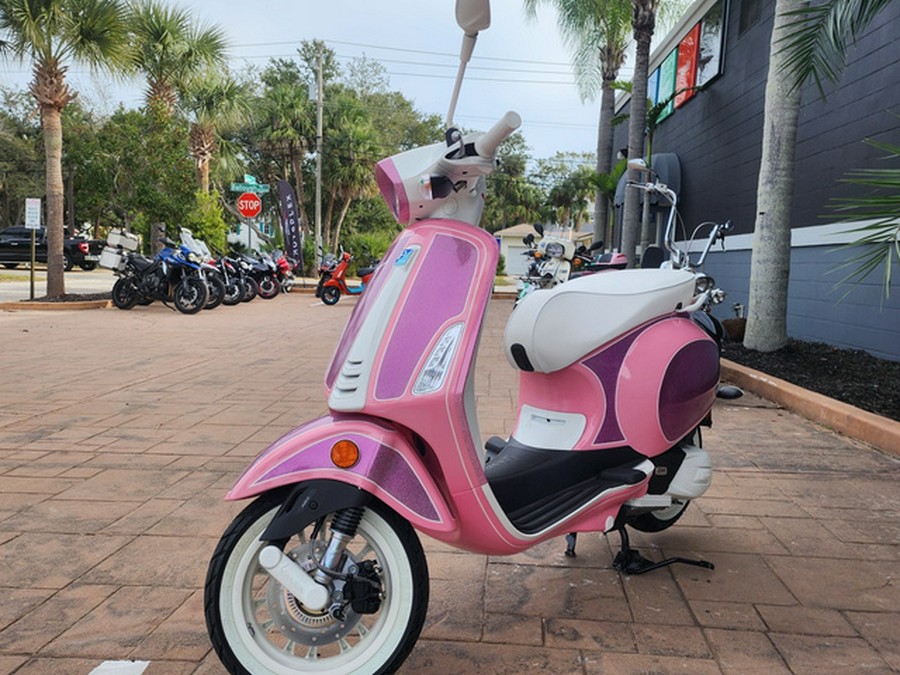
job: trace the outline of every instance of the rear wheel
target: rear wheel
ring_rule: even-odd
[[[628,525],[641,532],[653,533],[662,531],[672,526],[680,519],[690,502],[690,500],[673,501],[673,505],[665,509],[644,513],[628,521]]]
[[[259,281],[259,296],[264,299],[271,299],[278,295],[280,291],[280,285],[275,275],[264,275]]]
[[[251,277],[244,278],[244,294],[242,298],[242,302],[248,302],[257,297],[259,289],[258,283]]]
[[[225,294],[223,298],[223,305],[230,306],[236,305],[242,301],[245,290],[244,284],[240,279],[231,277],[225,285]]]
[[[111,298],[114,305],[118,308],[124,310],[129,310],[137,303],[140,297],[131,277],[124,277],[118,279],[113,286],[111,294]]]
[[[191,276],[186,277],[175,283],[173,294],[173,301],[178,311],[187,314],[195,314],[203,309],[207,303],[208,293],[206,283],[198,277]]]
[[[428,569],[420,542],[408,523],[378,501],[363,509],[362,518],[339,566],[345,574],[355,574],[362,569],[370,570],[370,581],[381,588],[381,599],[365,611],[359,613],[348,603],[342,608],[343,618],[336,618],[333,612],[310,610],[265,571],[258,561],[259,552],[269,544],[278,545],[291,560],[319,560],[331,531],[330,524],[337,512],[331,514],[285,541],[268,542],[259,539],[280,506],[280,500],[266,494],[247,507],[226,530],[210,562],[205,588],[205,615],[211,642],[229,673],[392,673],[406,658],[418,638],[424,621],[428,602]],[[332,581],[332,602],[340,602],[335,591],[347,589],[339,578]]]
[[[208,292],[208,298],[204,309],[212,309],[218,306],[223,302],[226,290],[224,281],[218,273],[208,273],[205,279]]]
[[[334,286],[327,286],[322,289],[321,299],[323,303],[327,305],[334,305],[339,301],[341,294],[340,289]]]

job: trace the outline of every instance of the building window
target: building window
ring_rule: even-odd
[[[739,35],[741,35],[748,29],[759,21],[761,13],[761,0],[741,0],[739,28]]]

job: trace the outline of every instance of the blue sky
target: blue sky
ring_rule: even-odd
[[[356,0],[268,0],[265,4],[236,0],[182,2],[175,3],[190,10],[198,21],[219,25],[228,35],[232,68],[241,72],[248,64],[262,67],[270,57],[291,58],[302,40],[321,38],[344,60],[363,55],[382,62],[389,74],[391,87],[403,92],[421,111],[446,116],[462,35],[455,23],[454,0],[383,0],[379,2]],[[595,150],[598,101],[582,102],[574,85],[568,52],[558,37],[554,12],[542,9],[534,22],[524,18],[521,0],[493,0],[491,27],[480,35],[457,110],[456,121],[466,127],[486,129],[508,109],[516,110],[523,118],[523,132],[536,158],[552,156],[557,150],[588,152]],[[113,110],[120,101],[131,107],[141,102],[141,81],[114,83],[90,74],[83,66],[73,65],[69,77],[76,89],[100,110]],[[0,80],[23,87],[29,79],[29,66],[0,61]]]

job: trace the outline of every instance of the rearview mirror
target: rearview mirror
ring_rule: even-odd
[[[486,29],[490,26],[490,7],[489,0],[457,0],[456,7],[456,19],[459,26],[466,34],[470,35]]]

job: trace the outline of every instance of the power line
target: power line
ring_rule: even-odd
[[[337,40],[322,40],[323,42],[337,44],[390,51],[448,57],[449,58],[458,59],[459,55],[451,53],[439,53],[427,50],[421,50],[398,47],[393,47]],[[563,67],[571,67],[570,63],[566,63],[506,58],[502,57],[473,56],[471,61],[497,61],[513,63],[522,63],[536,65],[545,65]],[[290,41],[280,41],[282,42],[254,43],[235,45],[236,48],[288,45],[298,45],[298,42]]]

